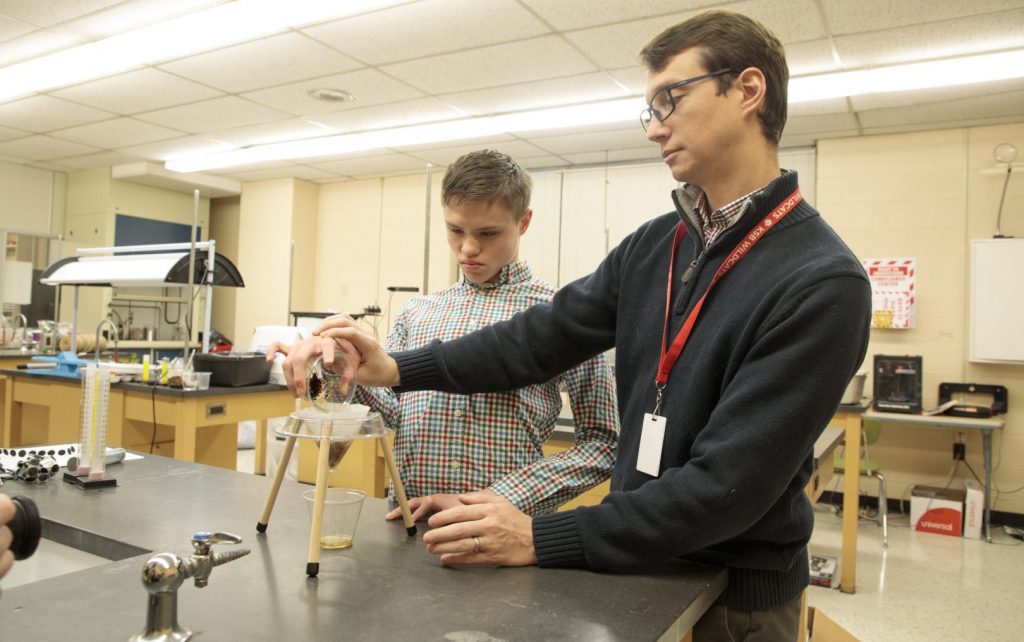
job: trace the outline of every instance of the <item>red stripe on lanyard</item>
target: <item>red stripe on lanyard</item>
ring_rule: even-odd
[[[707,297],[713,286],[730,270],[743,259],[760,239],[775,225],[794,209],[803,198],[798,187],[737,244],[716,272],[707,288],[689,315],[667,351],[666,347],[671,305],[671,294],[675,254],[682,239],[686,233],[686,228],[683,222],[679,223],[675,234],[669,266],[666,296],[666,306],[661,349],[661,357],[656,382],[658,389],[658,406],[660,406],[661,389],[667,384],[670,373],[685,345]]]

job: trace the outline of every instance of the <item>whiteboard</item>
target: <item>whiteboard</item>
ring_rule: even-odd
[[[1020,282],[1024,274],[1024,239],[987,239],[971,241],[970,362],[1009,363],[1024,363],[1024,290]]]

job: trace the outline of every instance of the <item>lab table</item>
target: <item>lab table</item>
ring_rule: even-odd
[[[1002,417],[996,416],[988,418],[961,417],[941,415],[904,414],[869,410],[863,414],[864,420],[874,420],[889,424],[895,424],[958,430],[972,429],[981,431],[983,440],[983,464],[985,473],[984,488],[984,524],[986,541],[991,542],[990,519],[992,472],[992,436],[995,430],[1003,430],[1005,422]]]
[[[385,521],[386,501],[367,497],[351,550],[322,552],[318,578],[305,576],[310,520],[300,492],[310,487],[285,480],[265,534],[257,535],[255,527],[270,483],[266,478],[173,459],[147,456],[108,467],[107,472],[118,480],[117,487],[86,491],[59,480],[16,488],[17,494],[33,497],[44,519],[44,538],[119,559],[97,567],[11,588],[0,599],[3,639],[28,640],[55,634],[57,612],[75,641],[126,640],[144,627],[147,597],[139,576],[151,553],[172,552],[186,559],[191,552],[190,537],[195,531],[226,531],[240,535],[251,554],[213,569],[207,587],[200,589],[187,579],[178,591],[178,621],[203,640],[373,640],[396,639],[441,640],[680,640],[726,586],[726,569],[678,561],[662,563],[646,572],[591,572],[575,569],[443,567],[422,543],[425,522],[415,537],[408,537],[401,521]],[[223,552],[237,547],[220,544],[213,549]]]
[[[267,418],[289,415],[294,408],[294,399],[286,387],[272,384],[237,387],[212,387],[207,390],[186,391],[165,386],[120,382],[111,385],[108,409],[107,445],[148,451],[186,461],[196,461],[235,469],[237,454],[237,422],[249,419],[258,420],[258,433],[265,434]],[[4,411],[0,443],[3,447],[77,442],[79,438],[79,419],[81,392],[81,379],[29,370],[0,370],[3,380]]]

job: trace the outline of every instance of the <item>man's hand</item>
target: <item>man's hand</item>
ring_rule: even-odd
[[[435,514],[427,521],[433,529],[423,536],[429,552],[441,555],[440,562],[447,565],[468,564],[493,564],[505,566],[522,566],[536,564],[537,560],[532,537],[532,518],[519,510],[506,499],[486,491],[457,496],[462,504]]]
[[[427,496],[412,498],[408,502],[413,521],[419,521],[430,514],[435,513],[457,506],[464,505],[459,500],[459,495],[453,494],[436,494]],[[389,511],[385,516],[385,519],[389,520],[402,519],[401,507]]]
[[[382,348],[376,338],[358,325],[356,321],[347,315],[339,314],[325,319],[318,327],[313,330],[313,334],[323,339],[332,339],[333,343],[328,351],[324,342],[323,363],[329,367],[333,362],[333,357],[336,350],[344,352],[358,367],[356,379],[360,385],[375,387],[388,387],[400,385],[400,379],[397,364]]]
[[[4,577],[14,563],[14,554],[9,550],[13,538],[13,534],[9,527],[6,525],[14,516],[16,508],[12,500],[6,495],[0,493],[0,578]]]
[[[313,332],[313,336],[290,348],[276,341],[268,348],[266,359],[271,362],[278,353],[287,355],[281,367],[289,389],[296,398],[306,394],[306,368],[309,361],[321,355],[324,367],[332,368],[337,351],[345,354],[353,364],[357,364],[355,379],[358,384],[369,386],[394,386],[400,383],[396,362],[383,351],[376,338],[357,326],[356,322],[347,315],[339,314],[325,319]],[[342,372],[343,383],[350,383],[344,379],[346,373]]]

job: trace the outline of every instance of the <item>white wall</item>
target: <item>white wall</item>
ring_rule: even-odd
[[[907,256],[917,258],[917,326],[909,330],[872,330],[867,364],[874,354],[922,355],[924,407],[936,406],[938,383],[948,382],[1005,384],[1010,395],[1005,431],[995,436],[995,488],[1012,491],[1024,485],[1024,409],[1013,401],[1024,398],[1024,365],[971,364],[968,359],[969,240],[992,237],[1002,180],[999,176],[982,172],[996,166],[991,153],[997,142],[1010,142],[1024,150],[1024,124],[1019,124],[820,141],[818,149],[818,207],[860,258]],[[941,484],[952,467],[952,445],[960,436],[950,430],[887,425],[870,453],[878,459],[890,485],[890,498],[906,497],[914,483]],[[1024,237],[1024,180],[1018,177],[1009,194],[1003,221],[1003,233]],[[968,430],[961,435],[967,444],[967,462],[982,475],[982,448],[980,431]],[[1024,497],[1019,493],[997,494],[994,509],[1024,514]],[[1003,288],[1016,289],[1022,275],[1006,274]],[[958,476],[967,479],[971,473],[961,466]],[[865,483],[868,494],[875,494],[875,483]]]

